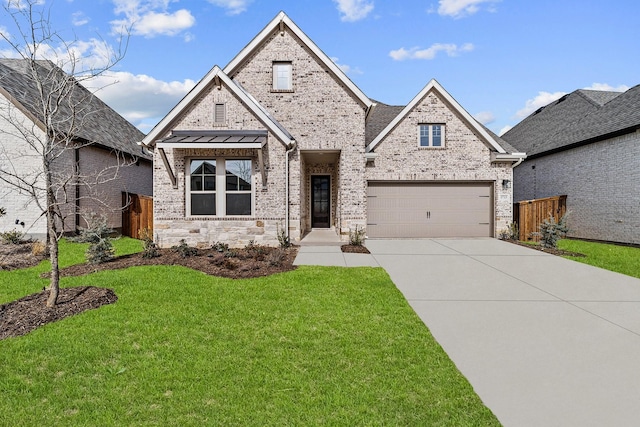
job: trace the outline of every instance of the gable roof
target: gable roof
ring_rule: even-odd
[[[366,147],[367,152],[373,151],[378,144],[383,141],[394,128],[419,104],[430,91],[435,91],[447,101],[454,111],[458,113],[469,126],[483,139],[490,149],[500,154],[507,154],[507,150],[500,145],[496,139],[465,110],[435,79],[432,79],[413,99],[409,104],[402,109]],[[512,153],[516,155],[521,153]]]
[[[577,90],[537,110],[504,134],[502,138],[519,149],[524,150],[531,156],[535,157],[606,139],[640,129],[640,84],[624,92],[602,92],[587,90]]]
[[[110,149],[113,149],[146,159],[151,159],[150,155],[142,151],[137,144],[144,137],[143,133],[70,76],[65,74],[62,70],[50,61],[38,60],[36,64],[39,73],[45,76],[44,82],[54,83],[63,79],[73,79],[73,90],[68,94],[69,102],[60,103],[60,112],[58,116],[60,122],[74,118],[79,124],[72,137]],[[42,113],[37,105],[41,99],[35,86],[27,60],[21,59],[0,59],[0,92],[25,113],[42,129],[44,129]],[[62,133],[66,130],[60,126],[56,130]]]
[[[303,43],[340,82],[345,87],[361,102],[363,106],[369,108],[373,103],[347,76],[312,40],[281,10],[278,14],[247,46],[238,53],[224,69],[225,74],[232,76],[237,70],[252,54],[258,47],[264,43],[273,32],[277,30],[284,31],[285,25],[296,37],[300,39]]]
[[[184,98],[152,129],[142,142],[146,146],[152,146],[169,131],[179,115],[195,102],[206,89],[218,79],[222,83],[247,106],[247,107],[286,147],[295,142],[294,137],[278,122],[247,92],[238,84],[232,80],[216,65],[211,69]]]

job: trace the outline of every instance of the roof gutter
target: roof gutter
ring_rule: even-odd
[[[514,162],[513,168],[517,166],[524,161],[527,157],[526,153],[518,153],[520,152],[512,153],[499,153],[491,152],[491,162]]]

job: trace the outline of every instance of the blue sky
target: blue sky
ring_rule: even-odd
[[[51,11],[50,27],[90,63],[101,65],[105,50],[118,48],[118,32],[124,25],[131,28],[126,55],[107,76],[92,84],[97,87],[110,83],[97,94],[146,134],[214,64],[223,67],[282,9],[330,57],[334,59],[369,97],[393,105],[405,105],[434,77],[471,114],[497,133],[501,133],[536,109],[575,89],[625,90],[640,83],[640,3],[635,0],[585,0],[581,1],[531,0],[115,0],[30,0]],[[15,40],[18,33],[7,13],[0,14],[0,32]],[[46,56],[53,57],[60,46],[54,42],[42,48]],[[0,57],[15,56],[7,44],[0,42]],[[23,4],[28,0],[9,0],[15,6]]]

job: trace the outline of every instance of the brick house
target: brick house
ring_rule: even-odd
[[[577,90],[539,109],[503,135],[503,139],[519,149],[527,151],[528,159],[514,169],[514,201],[521,201],[567,194],[567,209],[570,213],[568,218],[571,237],[636,244],[640,244],[640,85],[623,92]]]
[[[145,195],[152,195],[152,156],[138,145],[145,135],[75,80],[71,92],[66,94],[54,119],[57,133],[73,129],[73,147],[63,150],[52,166],[58,200],[67,202],[61,206],[65,232],[73,233],[85,225],[84,216],[90,213],[106,216],[109,226],[117,230],[122,226],[123,192]],[[46,204],[43,192],[38,201],[7,182],[13,180],[11,174],[37,187],[42,187],[43,179],[42,156],[27,143],[25,137],[37,144],[44,140],[44,127],[38,104],[40,98],[26,62],[21,59],[0,59],[0,206],[6,209],[7,214],[0,218],[0,232],[18,230],[35,239],[45,238],[47,231],[46,217],[42,213]],[[46,76],[45,84],[68,78],[65,73],[49,61],[37,61],[38,72]]]
[[[251,240],[263,244],[277,244],[277,233],[284,230],[295,244],[314,228],[330,228],[344,240],[355,227],[365,228],[368,237],[494,236],[512,220],[512,165],[524,157],[473,119],[437,81],[431,80],[407,106],[391,106],[369,99],[287,15],[281,12],[223,69],[215,66],[142,141],[154,151],[154,232],[161,246],[170,246],[182,239],[192,245],[207,245],[220,240],[240,247]]]

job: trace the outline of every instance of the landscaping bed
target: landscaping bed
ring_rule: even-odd
[[[190,256],[183,256],[184,252],[174,249],[158,249],[155,257],[144,257],[142,252],[120,256],[110,261],[98,264],[81,263],[60,269],[60,277],[80,276],[100,271],[122,269],[130,267],[157,265],[179,265],[203,272],[209,275],[236,279],[262,277],[295,269],[293,262],[297,253],[297,248],[278,248],[255,245],[250,245],[244,248],[219,250],[211,248],[201,249],[190,248]],[[85,286],[77,288],[61,288],[57,306],[50,308],[46,306],[46,300],[49,294],[48,287],[40,292],[0,306],[0,339],[23,335],[41,326],[90,309],[115,302],[118,297],[109,289]],[[2,262],[2,269],[10,270],[31,267],[36,265],[45,258],[45,254],[33,255],[31,242],[21,244],[0,245],[0,258]],[[48,277],[50,273],[42,273],[41,277]]]

